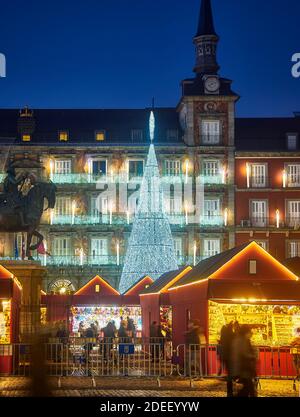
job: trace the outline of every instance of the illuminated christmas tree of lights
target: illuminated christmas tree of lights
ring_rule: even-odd
[[[150,136],[151,142],[149,149],[146,165],[140,190],[139,202],[136,215],[134,219],[132,231],[129,240],[123,269],[120,281],[119,290],[122,294],[131,287],[143,277],[148,275],[155,280],[165,273],[174,270],[178,269],[174,245],[169,222],[164,210],[163,197],[163,193],[155,150],[153,143],[155,127],[155,121],[153,112],[151,112],[149,123]]]

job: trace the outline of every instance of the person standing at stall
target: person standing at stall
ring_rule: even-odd
[[[234,329],[234,325],[233,321],[228,324],[223,326],[221,330],[220,340],[219,345],[219,353],[222,365],[223,365],[227,373],[227,396],[232,398],[233,394],[233,379],[231,362],[232,356],[232,345],[235,334]]]

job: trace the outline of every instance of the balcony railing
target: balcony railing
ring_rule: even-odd
[[[114,255],[104,255],[86,256],[86,255],[82,257],[73,255],[65,255],[59,256],[55,255],[51,256],[38,255],[35,259],[41,262],[44,266],[66,267],[70,266],[83,267],[111,266],[112,267],[122,267],[124,264],[125,257],[123,256],[118,257]],[[189,265],[193,265],[198,263],[202,260],[208,257],[203,255],[199,256],[177,255],[177,262],[179,266]],[[15,257],[2,257],[0,260],[15,260]]]
[[[213,215],[211,216],[205,215],[200,217],[200,226],[207,226],[216,227],[220,227],[224,226],[224,220],[223,216],[219,215]]]
[[[215,135],[211,134],[202,134],[200,140],[201,138],[201,145],[208,146],[219,146],[223,144],[223,138],[222,134]]]
[[[293,216],[289,217],[289,216],[284,219],[279,219],[278,224],[275,217],[271,218],[267,217],[251,217],[250,219],[241,221],[240,226],[244,228],[249,228],[253,227],[258,228],[264,228],[268,227],[275,228],[273,227],[280,228],[288,228],[297,229],[297,231],[300,227],[300,216]]]

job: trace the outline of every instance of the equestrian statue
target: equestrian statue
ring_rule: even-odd
[[[42,182],[38,180],[35,174],[31,173],[24,173],[19,176],[16,175],[15,167],[10,166],[7,170],[7,175],[3,184],[3,192],[0,196],[0,232],[16,233],[21,232],[27,232],[27,239],[26,256],[29,260],[33,260],[30,251],[35,250],[39,247],[42,242],[44,237],[37,231],[44,211],[55,208],[56,194],[57,187],[51,182]],[[29,184],[30,189],[25,196],[22,192],[25,183]],[[37,243],[32,245],[31,243],[33,235],[37,237]],[[47,206],[45,209],[45,198],[47,201]]]

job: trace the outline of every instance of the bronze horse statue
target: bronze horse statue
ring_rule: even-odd
[[[33,259],[30,253],[31,250],[36,250],[42,242],[44,237],[37,230],[39,226],[43,212],[50,208],[54,208],[56,199],[56,186],[51,182],[38,182],[29,190],[28,194],[20,199],[20,205],[17,209],[14,205],[9,195],[2,194],[0,204],[0,232],[16,233],[21,232],[27,232],[27,241],[26,256],[29,260],[33,260]],[[37,237],[37,244],[31,245],[33,235]],[[48,207],[44,208],[44,204],[46,198]]]

